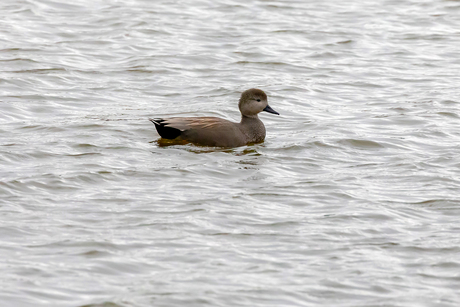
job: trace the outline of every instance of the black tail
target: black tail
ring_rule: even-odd
[[[157,131],[162,138],[169,139],[174,139],[180,136],[181,132],[180,130],[172,127],[167,126],[167,124],[164,119],[149,119],[155,126]]]

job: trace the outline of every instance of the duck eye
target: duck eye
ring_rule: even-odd
[[[259,102],[262,100],[258,99],[256,100]]]

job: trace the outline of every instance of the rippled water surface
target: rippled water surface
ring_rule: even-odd
[[[459,121],[460,47],[460,1],[433,0],[271,1],[209,0],[187,1],[107,0],[5,0],[0,2],[0,257],[0,306],[134,307],[151,306],[460,306],[460,125]],[[260,114],[268,133],[263,144],[230,149],[198,147],[191,145],[160,146],[159,137],[148,118],[174,116],[216,116],[239,121],[237,101],[242,91],[256,86],[269,95],[269,104],[282,115]]]

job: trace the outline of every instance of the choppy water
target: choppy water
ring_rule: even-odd
[[[93,306],[460,306],[460,127],[459,120],[460,48],[460,1],[227,1],[5,0],[0,3],[0,306]],[[237,99],[243,90],[257,86],[268,93],[270,105],[282,115],[261,114],[268,133],[264,144],[231,149],[202,148],[191,145],[162,147],[148,117],[209,115],[238,120]]]

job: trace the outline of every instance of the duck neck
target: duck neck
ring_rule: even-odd
[[[241,120],[240,125],[242,131],[247,137],[249,142],[259,142],[264,140],[265,136],[265,128],[262,122],[258,117],[257,115],[249,116],[243,115]]]
[[[251,116],[246,115],[242,115],[241,123],[249,122],[260,121],[260,119],[259,119],[257,114],[255,115],[249,115]]]

